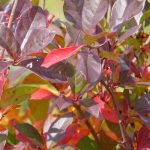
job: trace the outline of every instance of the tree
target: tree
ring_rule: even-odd
[[[139,150],[150,149],[149,124],[150,126],[150,96],[149,92],[150,80],[149,58],[150,38],[148,30],[150,26],[148,20],[150,16],[150,12],[147,8],[150,4],[144,0],[140,1],[136,0],[118,0],[114,1],[110,0],[64,0],[63,10],[66,20],[61,20],[56,17],[45,9],[45,0],[42,1],[42,7],[38,6],[39,1],[21,0],[15,0],[11,3],[1,1],[0,22],[0,89],[0,111],[1,115],[0,122],[0,149],[8,150],[11,149],[17,150],[22,149],[44,150],[53,149],[64,149],[97,150],[101,149],[105,150],[116,149],[132,150],[135,149]]]

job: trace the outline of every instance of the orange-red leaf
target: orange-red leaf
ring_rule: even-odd
[[[42,66],[47,68],[65,59],[66,59],[74,54],[78,51],[79,51],[79,49],[83,46],[71,46],[73,47],[69,47],[56,49],[50,52],[45,58],[42,64]]]

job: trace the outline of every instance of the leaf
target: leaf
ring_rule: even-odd
[[[94,0],[92,1],[88,0],[84,0],[84,4],[82,14],[82,26],[84,31],[88,33],[93,33],[93,29],[94,31],[96,26],[99,22],[104,16],[108,8],[108,0]]]
[[[42,50],[44,48],[50,43],[51,43],[54,38],[55,34],[55,32],[45,28],[39,28],[37,29],[33,29],[31,33],[30,34],[30,35],[26,41],[25,45],[24,46],[23,48],[22,46],[22,52],[23,54],[21,55],[25,55],[36,52],[38,51],[38,52]]]
[[[119,62],[119,58],[112,52],[104,51],[106,50],[101,50],[100,53],[101,57],[108,58],[106,59],[112,60],[118,62]]]
[[[88,137],[84,137],[84,139],[83,137],[79,143],[78,143],[77,147],[81,150],[101,150],[100,145],[99,145],[93,140]]]
[[[51,118],[48,119],[46,123],[45,121],[45,127],[47,123],[48,128],[47,126],[48,130],[46,131],[47,135],[47,144],[48,142],[50,146],[53,142],[56,142],[60,140],[64,135],[66,130],[73,121],[73,115],[72,113],[68,113],[68,114],[63,115],[52,121],[51,122]]]
[[[43,145],[43,141],[41,136],[37,130],[31,125],[27,123],[21,123],[23,124],[19,124],[14,127],[24,136],[28,138],[33,142],[38,145],[41,146]]]
[[[62,62],[60,62],[51,67],[45,68],[46,67],[41,67],[41,65],[44,59],[42,57],[38,57],[36,58],[28,59],[20,62],[18,65],[19,66],[25,67],[26,68],[30,70],[37,75],[46,80],[48,80],[52,82],[60,82],[67,81],[67,78],[72,76],[74,73],[74,69],[72,65],[68,63]]]
[[[90,53],[82,52],[78,54],[77,67],[77,68],[86,78],[86,80],[90,83],[94,83],[99,79],[101,75],[101,71],[102,69],[100,61],[98,56],[94,54]]]
[[[14,20],[16,20],[19,16],[20,18],[20,15],[30,8],[32,7],[32,5],[30,1],[31,0],[18,0],[18,1],[15,12],[14,13]],[[14,3],[12,3],[10,2],[6,7],[4,10],[4,13],[8,15],[9,17],[11,14],[11,13],[13,6]],[[6,18],[4,15],[1,19],[1,22],[7,22]]]
[[[74,54],[82,48],[84,46],[73,46],[71,47],[61,48],[53,50],[45,57],[44,61],[41,66],[44,67],[48,68],[49,67],[65,59],[66,59]]]
[[[64,5],[63,10],[64,8],[64,14],[67,20],[68,20],[73,23],[74,23],[75,27],[80,28],[78,29],[82,29],[82,22],[81,24],[82,20],[82,12],[84,0],[64,0]]]
[[[8,130],[3,130],[5,131],[0,131],[0,149],[3,150],[5,146],[7,137],[8,135]]]
[[[6,49],[8,53],[11,57],[16,58],[18,57],[21,51],[20,52],[20,47],[13,34],[10,29],[8,29],[5,25],[1,24],[0,25],[0,46],[1,46],[5,49]]]
[[[127,21],[137,15],[141,12],[142,12],[143,8],[144,8],[145,0],[140,1],[136,0],[116,0],[112,8],[112,10],[110,20],[110,25],[111,31],[115,31],[118,30],[118,26],[122,24],[123,22]]]
[[[140,26],[136,26],[132,27],[129,29],[123,34],[119,37],[118,42],[122,42],[123,41],[129,37],[134,34],[139,30]]]
[[[6,69],[7,69],[10,64],[7,62],[0,60],[0,73],[4,71]]]
[[[49,99],[53,97],[53,94],[48,91],[49,90],[41,89],[42,88],[39,89],[33,93],[32,94],[30,98],[32,100],[36,100]]]
[[[22,51],[26,54],[25,50],[27,50],[27,45],[30,46],[31,46],[30,44],[28,45],[29,39],[31,44],[35,43],[34,44],[35,47],[32,46],[31,53],[33,49],[38,51],[39,49],[35,49],[38,48],[39,48],[39,43],[42,43],[42,46],[41,44],[40,49],[41,49],[47,45],[47,43],[49,39],[52,40],[53,36],[54,36],[52,32],[50,35],[50,31],[47,29],[45,29],[47,24],[47,19],[46,21],[47,15],[47,11],[42,10],[41,8],[37,6],[33,6],[33,7],[29,9],[22,14],[20,19],[15,30],[15,37],[20,45]],[[34,38],[34,41],[31,41],[30,38]],[[42,32],[42,34],[39,39],[39,35],[41,34]],[[42,41],[41,42],[42,38],[44,38],[44,41]],[[37,32],[36,34],[34,33]],[[36,42],[36,47],[35,45]],[[51,42],[50,40],[49,42]],[[33,31],[34,30],[36,31]],[[40,39],[40,42],[39,41]],[[43,43],[44,42],[44,45]]]
[[[67,108],[71,105],[72,105],[72,100],[66,97],[57,97],[59,98],[55,99],[55,103],[61,111],[62,110],[63,110]]]
[[[41,101],[37,100],[30,100],[29,103],[29,107],[32,115],[29,117],[33,120],[32,121],[36,123],[36,122],[40,122],[40,120],[43,124],[45,119],[46,119],[49,108],[50,101],[48,100],[39,100]],[[40,128],[39,126],[38,128]]]
[[[150,149],[150,136],[149,138],[150,131],[147,129],[149,128],[147,128],[144,126],[143,126],[138,133],[137,137],[138,135],[137,140],[137,149],[140,150],[146,150]]]
[[[142,121],[147,125],[150,125],[150,119],[149,115],[150,111],[150,93],[149,93],[145,95],[140,98],[141,99],[136,100],[135,105],[135,109],[137,112]]]

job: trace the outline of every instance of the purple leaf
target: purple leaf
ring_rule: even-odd
[[[143,121],[146,125],[150,125],[150,117],[148,115],[150,112],[150,93],[149,93],[145,95],[140,98],[141,99],[136,100],[135,105],[135,110],[136,110],[138,114],[141,119],[142,121],[143,119]]]
[[[118,26],[124,22],[127,21],[132,18],[139,14],[143,9],[145,4],[145,0],[140,1],[136,0],[116,0],[112,8],[112,10],[110,20],[110,27],[111,31],[115,31],[119,29],[118,28],[117,26]]]
[[[101,66],[101,62],[100,64],[99,56],[98,58],[95,54],[86,52],[82,52],[78,54],[77,67],[78,70],[85,75],[87,80],[89,83],[93,83],[97,81],[100,78],[102,69]]]
[[[3,62],[5,61],[0,60],[0,73],[4,71],[5,69],[9,67],[10,64],[7,62]]]
[[[40,28],[36,29],[32,30],[32,31],[29,37],[27,38],[29,39],[25,39],[23,40],[27,42],[25,43],[24,47],[20,47],[23,49],[21,49],[22,51],[22,55],[26,55],[30,53],[37,52],[38,50],[38,52],[43,48],[47,46],[50,42],[52,42],[53,39],[55,35],[55,32],[53,31],[48,30],[50,29],[44,28]]]
[[[32,7],[31,1],[29,0],[18,0],[17,6],[14,14],[14,20],[20,16],[21,14],[27,10]],[[12,10],[13,4],[14,3],[11,3],[7,5],[4,11],[4,13],[8,14],[10,16]],[[6,22],[6,18],[4,15],[2,18],[1,16],[0,22]]]
[[[61,111],[62,110],[63,110],[67,108],[71,105],[72,105],[72,100],[68,99],[70,98],[62,97],[58,97],[60,98],[55,99],[55,103]]]
[[[39,37],[39,35],[42,31],[42,27],[43,29],[43,33],[47,35],[48,34],[50,33],[47,29],[47,34],[45,29],[46,28],[47,22],[46,17],[47,19],[47,11],[42,10],[40,7],[34,6],[33,7],[29,9],[21,15],[21,17],[17,25],[15,32],[15,37],[19,43],[22,51],[24,50],[26,45],[27,45],[28,40],[34,36],[38,36],[37,35],[31,35],[36,32],[32,30],[38,29],[40,28],[41,30],[37,31],[39,32],[38,35]],[[40,49],[44,47],[42,46],[46,46],[44,45],[46,44],[42,45]],[[40,41],[41,39],[43,37],[40,37]],[[34,38],[35,40],[36,38],[34,37]],[[51,41],[52,40],[48,41],[51,42]],[[39,40],[38,38],[37,41]],[[28,51],[30,51],[29,49]],[[41,41],[40,42],[41,44]]]
[[[51,67],[47,68],[43,67],[41,67],[41,65],[44,59],[40,57],[38,58],[34,58],[25,60],[19,63],[18,66],[21,66],[26,68],[30,70],[42,78],[48,80],[52,82],[64,82],[68,80],[66,79],[74,74],[74,70],[72,65],[68,63],[60,62],[56,64]]]
[[[73,121],[73,114],[71,113],[67,113],[69,114],[66,114],[58,118],[51,122],[51,120],[47,120],[45,123],[45,126],[49,126],[47,131],[45,131],[47,134],[47,144],[50,146],[53,142],[57,142],[58,141],[62,138],[65,133],[65,132],[68,127]]]
[[[67,20],[68,20],[73,23],[74,23],[75,26],[81,29],[82,27],[82,23],[81,25],[82,19],[82,12],[84,0],[64,0],[64,14]]]
[[[1,46],[5,49],[6,49],[8,53],[11,57],[16,58],[18,57],[20,53],[20,49],[19,45],[10,29],[8,29],[5,25],[1,24],[0,25],[0,46]]]
[[[129,29],[123,34],[119,37],[118,42],[122,42],[123,41],[129,37],[134,34],[139,30],[140,26],[135,26]]]
[[[84,0],[84,4],[82,14],[82,26],[84,31],[88,33],[93,33],[95,29],[96,26],[99,22],[104,16],[108,8],[108,0]]]

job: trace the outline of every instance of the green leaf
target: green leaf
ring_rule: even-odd
[[[106,50],[101,50],[100,53],[101,57],[107,58],[108,59],[113,60],[117,62],[119,62],[119,60],[117,56],[115,56],[112,52],[104,51]]]
[[[85,137],[81,139],[77,146],[79,149],[80,150],[101,150],[98,144],[93,140],[88,137]]]
[[[23,135],[28,138],[36,144],[40,145],[41,147],[43,145],[43,141],[41,136],[37,130],[38,129],[36,129],[31,125],[27,123],[21,123],[23,124],[19,124],[15,126],[18,131]]]

